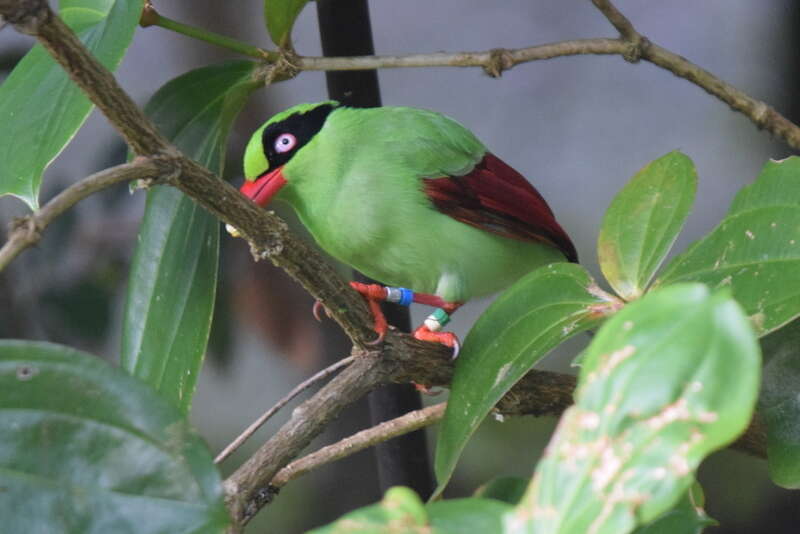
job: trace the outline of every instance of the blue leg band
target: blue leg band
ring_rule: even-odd
[[[403,306],[409,306],[413,301],[414,291],[405,288],[395,287],[387,287],[387,294],[386,301],[396,303]]]

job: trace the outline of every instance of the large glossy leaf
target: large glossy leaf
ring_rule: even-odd
[[[279,47],[284,48],[291,46],[291,31],[296,20],[308,0],[264,0],[264,15],[268,31],[273,42]]]
[[[174,188],[159,186],[149,191],[130,276],[123,329],[121,362],[125,369],[150,384],[184,410],[188,410],[206,348],[213,311],[217,276],[219,225],[218,220]],[[146,107],[146,111],[163,133],[188,155],[215,172],[221,173],[224,161],[225,145],[230,127],[249,95],[258,85],[251,77],[255,64],[246,60],[194,70],[171,81],[158,91]]]
[[[513,385],[553,348],[566,339],[599,323],[603,313],[615,304],[599,289],[586,271],[576,264],[558,263],[541,268],[524,277],[500,296],[482,315],[469,333],[457,362],[449,400],[438,438],[435,463],[435,470],[439,485],[437,494],[441,492],[451,475],[460,454],[472,434],[491,409]]]
[[[794,489],[800,488],[800,318],[763,338],[761,344],[765,362],[762,388],[759,403],[759,412],[767,427],[768,448],[767,453],[770,476],[775,483],[784,487]]]
[[[469,498],[434,502],[425,506],[416,493],[405,487],[395,487],[388,490],[380,503],[362,508],[347,514],[332,524],[312,531],[308,534],[381,534],[386,533],[409,534],[471,534],[500,533],[502,528],[502,517],[512,508],[508,504],[492,499]]]
[[[617,194],[605,214],[598,239],[599,263],[605,277],[620,296],[627,300],[638,298],[644,291],[674,242],[684,223],[694,200],[697,182],[696,172],[692,161],[685,155],[676,150],[652,162],[639,171],[625,187]]]
[[[712,287],[730,286],[734,296],[745,309],[760,335],[766,334],[800,315],[800,158],[793,157],[780,161],[771,161],[764,168],[756,181],[739,192],[722,223],[708,235],[672,261],[656,284],[661,286],[686,281],[700,281]]]
[[[51,343],[0,340],[0,461],[0,514],[3,532],[91,534],[124,533],[221,533],[229,521],[222,501],[221,482],[207,447],[189,426],[184,416],[146,385],[93,356]]]
[[[35,209],[38,205],[38,195],[44,170],[69,142],[88,115],[92,106],[90,102],[42,47],[37,44],[19,63],[0,88],[0,195],[10,194],[19,197]],[[106,67],[113,70],[117,67],[130,43],[141,13],[144,0],[62,0],[60,15],[69,26],[73,28],[84,43]]]
[[[628,306],[603,325],[588,348],[575,396],[575,405],[566,411],[536,471],[530,488],[513,515],[507,518],[508,532],[532,534],[560,534],[586,532],[597,534],[623,534],[651,521],[673,507],[693,482],[694,470],[706,455],[730,442],[746,428],[753,412],[759,383],[760,359],[755,334],[740,306],[731,297],[728,289],[712,293],[702,284],[683,284],[652,292]]]
[[[633,534],[701,534],[706,527],[718,525],[717,521],[707,515],[704,509],[704,495],[701,487],[696,481],[679,501],[675,507],[660,516],[652,522],[635,530]]]

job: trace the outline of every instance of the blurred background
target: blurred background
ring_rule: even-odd
[[[594,245],[602,216],[613,195],[641,166],[673,149],[683,150],[695,161],[700,179],[694,211],[673,250],[678,252],[716,226],[738,189],[753,180],[767,159],[789,156],[789,149],[693,85],[645,62],[632,66],[619,57],[583,56],[522,64],[493,80],[476,68],[402,69],[379,72],[383,104],[423,107],[449,114],[472,130],[494,152],[530,179],[547,199],[578,248],[583,264],[600,280]],[[311,314],[312,299],[285,275],[267,263],[253,264],[245,244],[223,235],[217,310],[210,347],[190,417],[215,452],[303,378],[347,353],[349,347],[332,322],[316,323]],[[126,282],[145,196],[120,187],[89,197],[48,229],[40,245],[23,253],[0,277],[0,336],[61,342],[117,361]],[[671,0],[659,3],[618,0],[617,5],[649,39],[687,58],[798,121],[800,4],[791,0]],[[384,54],[512,48],[576,38],[616,36],[612,27],[588,1],[506,0],[501,3],[476,0],[373,0],[370,4],[376,52]],[[775,488],[768,479],[765,462],[724,450],[710,458],[700,470],[709,513],[723,524],[715,533],[796,532],[800,511],[798,494]],[[291,483],[251,524],[250,532],[298,533],[380,498],[373,451],[366,451]],[[466,450],[448,496],[464,496],[496,474],[530,475],[556,421],[528,417],[486,422]],[[142,106],[162,84],[188,70],[238,56],[156,27],[139,30],[117,74],[122,85]],[[42,202],[85,175],[125,160],[125,146],[96,111],[45,175]],[[250,133],[272,113],[297,103],[327,99],[324,73],[309,72],[256,93],[238,121],[230,139],[226,178],[241,183],[241,153]],[[191,2],[155,2],[155,7],[166,16],[268,48],[260,1],[233,3],[195,0]],[[298,20],[293,40],[300,55],[321,55],[315,5],[309,4]],[[10,29],[0,33],[0,80],[33,43]],[[352,407],[316,446],[363,428],[367,423],[364,407]],[[570,340],[540,367],[569,372],[569,362],[587,340]],[[468,303],[455,317],[452,328],[462,337],[491,299]],[[229,473],[285,420],[285,414],[266,427],[241,451],[222,466]],[[0,197],[0,226],[28,211],[21,201]],[[413,311],[413,323],[421,322],[428,310]]]

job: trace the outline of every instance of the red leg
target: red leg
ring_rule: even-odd
[[[464,304],[461,302],[448,302],[437,296],[436,295],[420,293],[414,293],[413,302],[444,309],[449,314],[451,314]]]
[[[378,335],[377,339],[367,344],[374,345],[382,342],[388,329],[388,324],[381,309],[380,303],[384,301],[386,297],[386,288],[377,284],[365,284],[357,282],[350,282],[351,287],[361,294],[367,301],[369,307],[374,319],[374,324],[373,328]]]

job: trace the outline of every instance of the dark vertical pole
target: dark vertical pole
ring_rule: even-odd
[[[317,9],[323,54],[329,56],[373,55],[374,49],[367,0],[317,0]],[[384,491],[392,486],[400,485],[409,486],[426,499],[432,492],[433,486],[424,431],[418,431],[377,446],[376,451],[380,484]],[[381,105],[377,71],[358,71],[326,72],[329,97],[351,107],[375,107]],[[376,424],[420,408],[421,402],[419,395],[411,385],[390,385],[370,394],[369,401],[372,423]],[[391,324],[405,331],[410,331],[410,319],[407,309],[394,305],[384,305],[384,311]],[[356,279],[372,282],[357,272]]]

